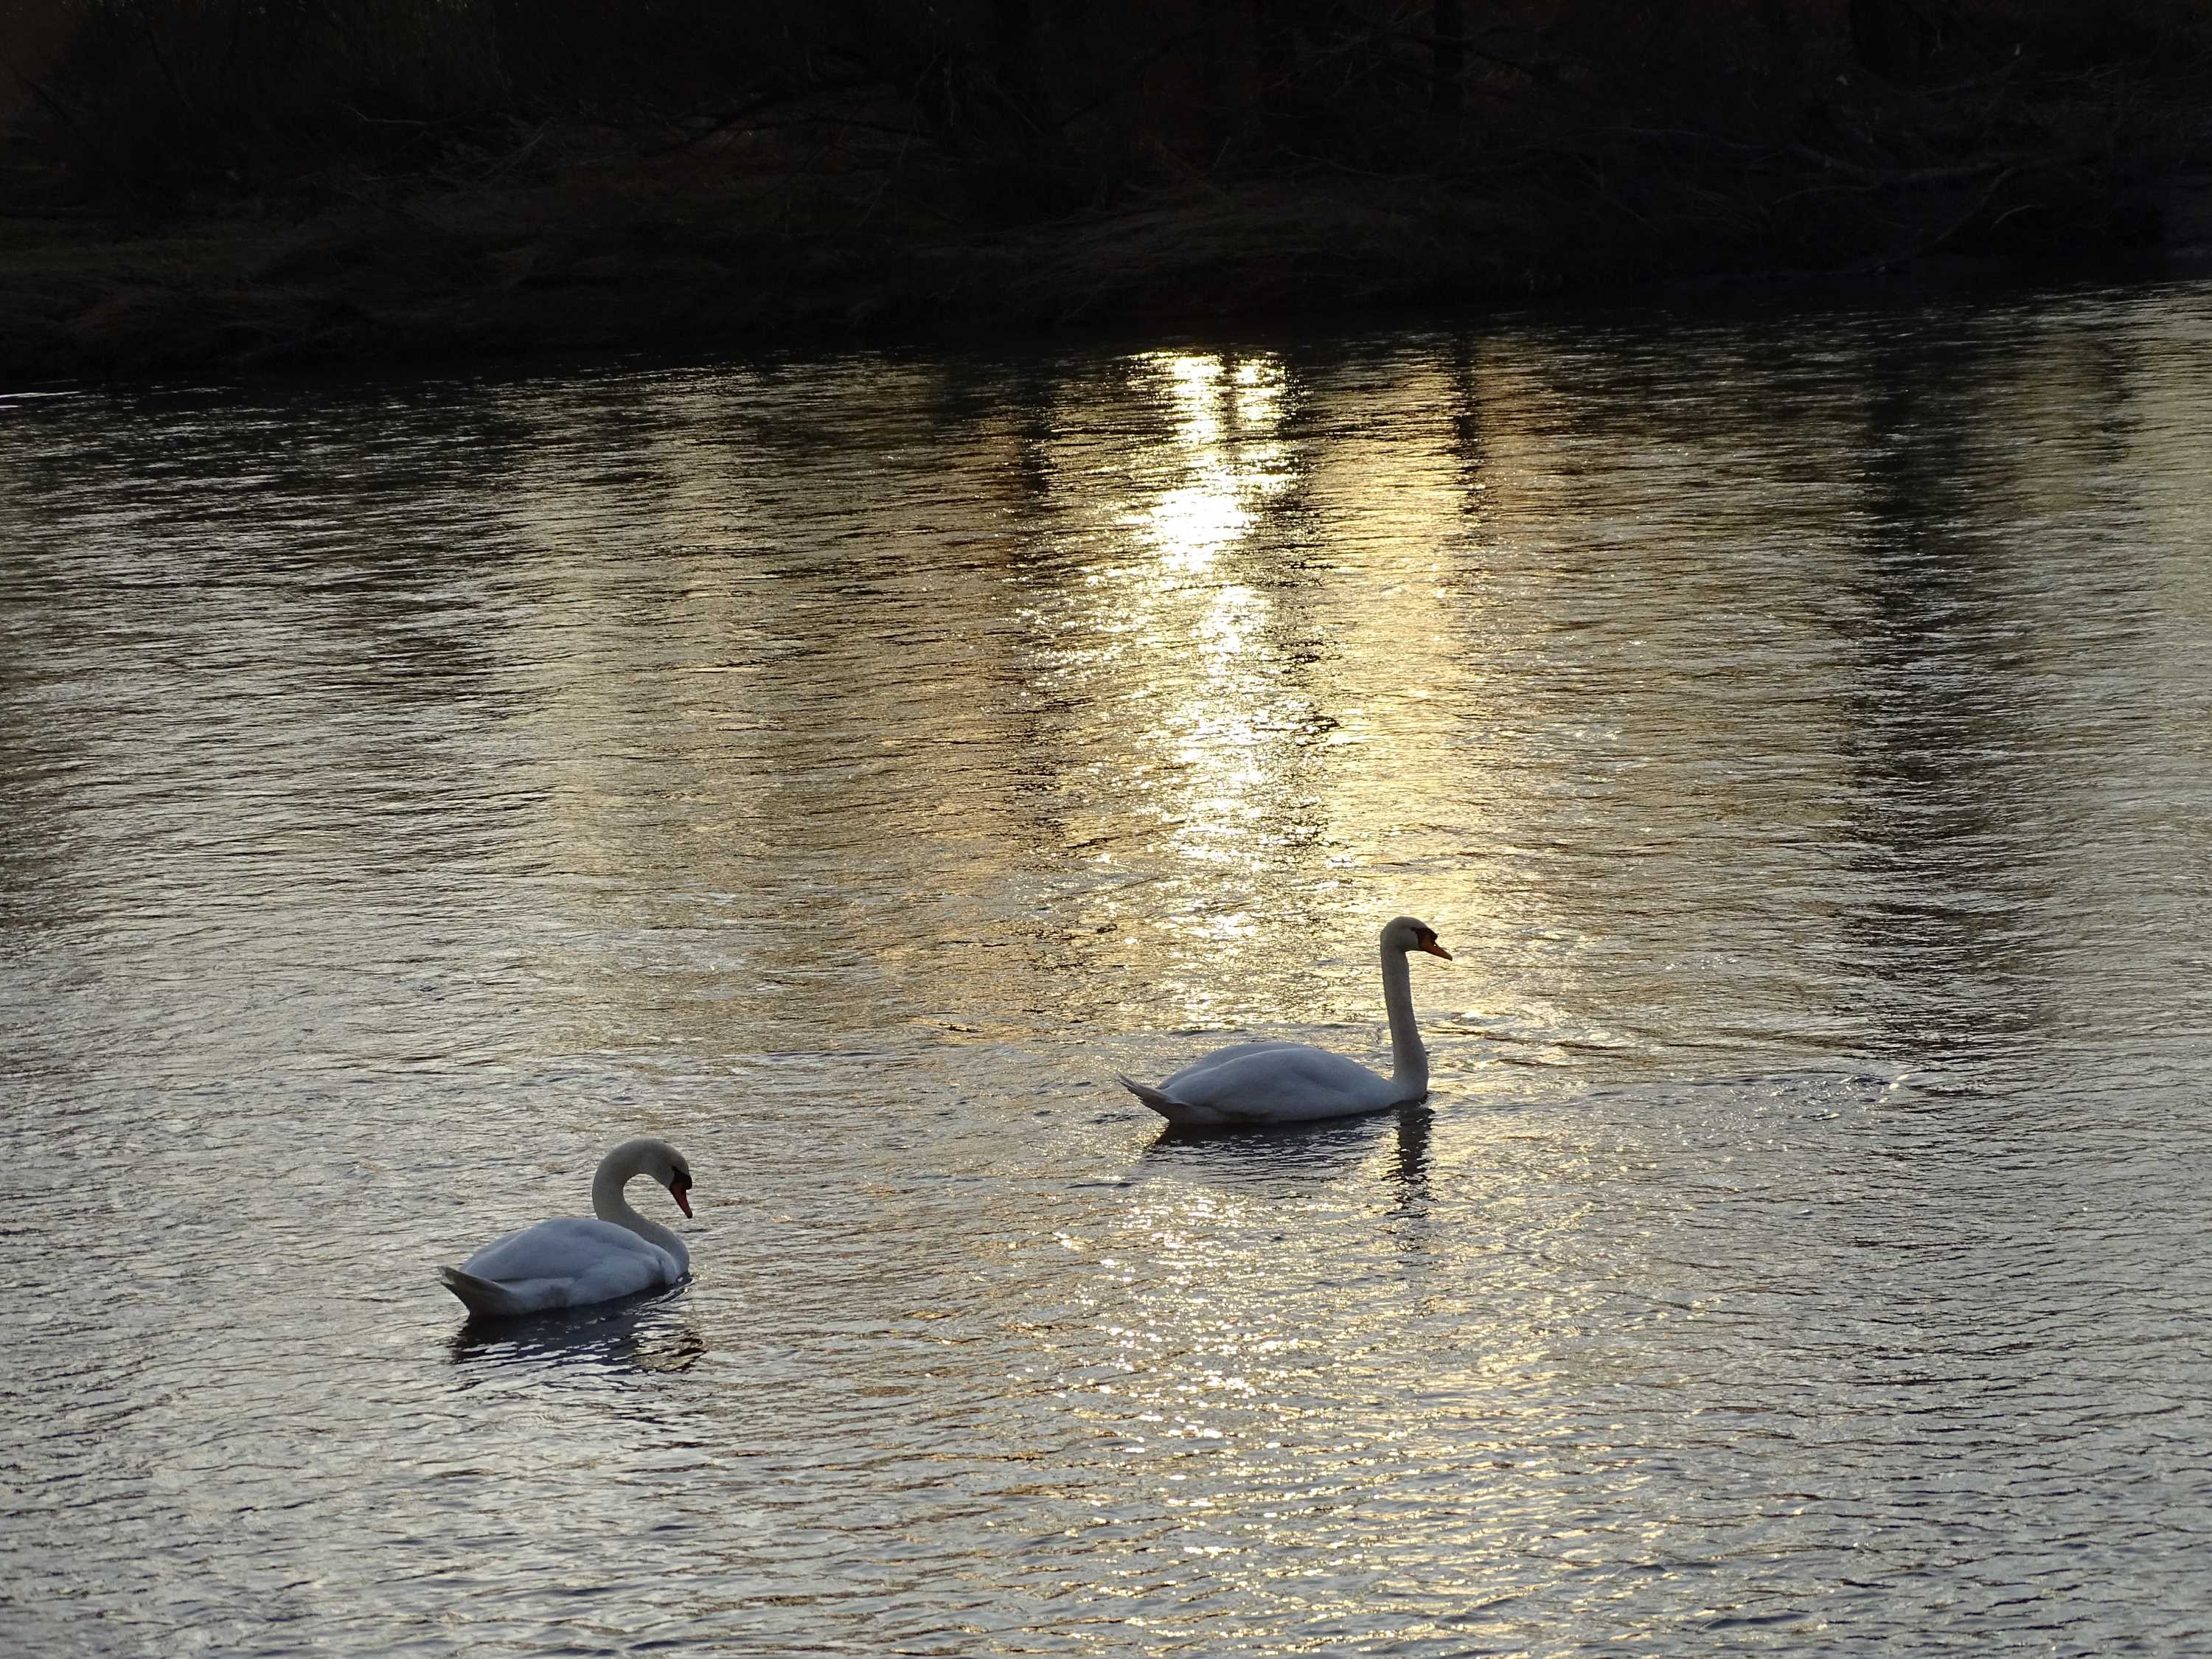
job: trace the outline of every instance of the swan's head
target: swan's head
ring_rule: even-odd
[[[1387,924],[1382,933],[1382,948],[1403,952],[1419,950],[1447,960],[1452,960],[1450,952],[1442,946],[1434,930],[1424,922],[1409,916],[1400,916]]]
[[[659,1161],[648,1166],[647,1171],[667,1188],[678,1207],[688,1218],[693,1214],[687,1194],[693,1183],[687,1163],[680,1153],[665,1143],[656,1143],[656,1152],[660,1155]]]
[[[608,1155],[602,1166],[601,1181],[611,1174],[617,1182],[624,1182],[638,1175],[649,1176],[668,1189],[679,1208],[688,1218],[693,1214],[687,1195],[693,1183],[688,1164],[683,1154],[667,1142],[655,1139],[641,1137],[622,1144]]]

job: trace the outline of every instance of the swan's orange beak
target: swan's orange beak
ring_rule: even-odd
[[[1453,959],[1451,953],[1432,939],[1421,944],[1420,948],[1426,952],[1449,961]]]
[[[672,1196],[687,1218],[692,1217],[693,1213],[688,1197],[688,1194],[691,1182],[687,1179],[683,1179],[680,1184],[672,1183],[670,1188]]]

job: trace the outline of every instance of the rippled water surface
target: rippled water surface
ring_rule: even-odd
[[[1002,360],[888,359],[222,392],[78,392],[0,404],[0,1196],[11,1300],[0,1360],[0,1649],[27,1654],[1618,1654],[2202,1651],[2212,1644],[2212,289],[2179,287],[1874,313],[1516,322],[1474,332]],[[563,1322],[473,1333],[432,1274],[504,1229],[582,1207],[599,1153],[640,1131],[675,1139],[698,1176],[690,1285]],[[1405,910],[1434,923],[1458,962],[1414,961],[1435,1084],[1426,1108],[1297,1133],[1176,1141],[1117,1085],[1254,1031],[1384,1058],[1374,935]]]

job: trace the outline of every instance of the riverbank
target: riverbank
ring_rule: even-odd
[[[2212,228],[2203,180],[2187,174],[2130,181],[2124,189],[2057,165],[2012,176],[1997,166],[1881,191],[1849,179],[1855,212],[1776,212],[1772,191],[1717,198],[1686,180],[1659,204],[1346,176],[1192,185],[1046,224],[1004,228],[843,217],[794,222],[744,196],[674,196],[605,176],[591,190],[423,191],[301,214],[246,202],[161,216],[85,213],[15,218],[0,263],[0,377],[5,383],[629,349],[720,351],[957,339],[997,333],[1138,325],[1176,330],[1342,314],[1462,316],[1538,297],[1648,293],[1686,285],[1888,287],[1902,281],[2006,280],[2088,270],[2205,269]]]
[[[1336,13],[1294,8],[1234,38],[1154,27],[1102,57],[1072,51],[1080,9],[998,8],[1001,21],[1057,18],[1043,33],[980,36],[938,18],[920,35],[730,36],[717,69],[686,33],[630,46],[626,75],[585,73],[616,38],[592,32],[551,70],[541,15],[447,9],[424,16],[489,27],[481,63],[448,40],[445,68],[482,81],[425,90],[347,35],[249,73],[228,43],[188,58],[198,12],[158,6],[167,35],[132,9],[100,52],[55,49],[52,69],[0,131],[0,383],[638,350],[705,353],[952,340],[1099,328],[1194,331],[1347,315],[1449,319],[1535,299],[1816,285],[1838,289],[2206,269],[2212,257],[2212,47],[2191,11],[2145,0],[2129,27],[2079,26],[2062,8],[1938,7],[1955,27],[1918,31],[1919,8],[1808,3],[1673,29],[1615,30],[1603,8],[1523,8],[1468,35],[1343,32]],[[382,64],[386,114],[338,97]],[[669,90],[697,62],[687,105]]]

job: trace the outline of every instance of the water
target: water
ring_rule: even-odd
[[[2181,286],[1876,313],[1514,321],[1472,332],[1006,360],[887,359],[231,392],[83,392],[8,402],[0,434],[0,1117],[10,1319],[0,1359],[0,1646],[21,1654],[1618,1654],[2186,1651],[2212,1642],[2212,1173],[2205,1085],[2212,1058],[2212,289]],[[1373,936],[1398,911],[1433,922],[1458,963],[1414,962],[1436,1090],[1427,1109],[1296,1133],[1176,1141],[1116,1085],[1251,1031],[1383,1055]],[[697,1174],[692,1284],[569,1322],[471,1334],[432,1273],[511,1225],[581,1209],[599,1152],[638,1131],[675,1139]]]

